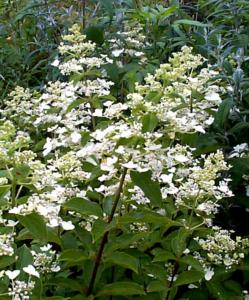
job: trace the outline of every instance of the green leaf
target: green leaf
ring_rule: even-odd
[[[175,300],[176,298],[175,297],[178,291],[178,287],[173,287],[175,286],[171,287],[168,298],[166,299],[169,300]]]
[[[105,253],[106,255],[110,255],[115,251],[119,249],[124,249],[129,248],[130,245],[135,243],[140,240],[144,239],[146,237],[151,233],[147,232],[139,232],[137,233],[125,233],[117,237],[112,237],[112,238],[108,243],[105,248]]]
[[[102,220],[96,220],[93,225],[92,227],[91,234],[92,232],[93,241],[95,242],[103,236],[105,232],[107,232],[112,226],[112,224],[109,224]]]
[[[16,259],[15,255],[11,256],[1,256],[0,259],[0,269],[3,269],[9,266],[15,262],[16,260]]]
[[[87,297],[81,295],[83,294],[79,294],[75,296],[69,299],[72,300],[94,300],[94,296],[92,295],[91,295]]]
[[[49,285],[53,285],[57,287],[55,288],[59,288],[62,287],[63,289],[67,289],[71,291],[83,292],[83,287],[81,282],[75,279],[68,278],[62,277],[56,277],[58,278],[53,278],[49,281]]]
[[[201,27],[208,27],[213,25],[209,24],[205,24],[198,21],[187,19],[180,19],[182,20],[178,20],[173,23],[173,25],[179,25],[177,24],[184,25],[196,26]]]
[[[230,133],[234,134],[238,134],[242,133],[246,131],[248,131],[249,127],[249,123],[245,122],[240,122],[238,123],[229,130]]]
[[[247,173],[249,170],[249,158],[247,157],[241,157],[233,159],[231,165],[232,163],[231,175],[232,173],[232,184],[236,185],[243,179],[243,175]]]
[[[118,83],[119,81],[119,69],[117,65],[115,64],[106,64],[104,67],[105,71],[106,70],[108,77],[108,78],[115,83]]]
[[[155,249],[154,248],[153,253],[155,256],[153,260],[153,262],[167,262],[169,260],[175,260],[176,258],[172,252],[159,248],[160,249]]]
[[[29,230],[25,228],[23,228],[23,229],[19,231],[18,235],[16,236],[16,240],[18,241],[29,240],[33,239],[33,237]]]
[[[163,95],[161,94],[163,93],[158,93],[158,91],[154,92],[156,91],[152,91],[147,94],[145,99],[148,101],[154,102],[155,103],[159,103]]]
[[[94,300],[94,296],[92,295],[91,295],[87,297],[81,295],[83,294],[79,294],[75,296],[69,299],[72,300]]]
[[[162,197],[159,183],[151,179],[151,171],[144,172],[140,173],[135,171],[131,171],[131,178],[134,184],[141,188],[145,195],[151,202],[152,206],[156,207],[160,207],[162,202]]]
[[[227,99],[223,100],[219,107],[218,111],[215,116],[215,120],[214,124],[218,129],[223,128],[226,124],[227,119],[229,115],[230,111],[234,104],[233,103],[232,99],[228,98],[230,99]]]
[[[174,286],[178,286],[185,285],[192,283],[197,282],[202,279],[204,275],[203,272],[197,271],[186,271],[180,274],[179,275],[174,283]]]
[[[65,298],[61,296],[54,296],[50,297],[46,297],[41,299],[44,300],[68,300],[71,298],[66,297],[68,298]]]
[[[134,222],[139,223],[154,223],[163,225],[168,226],[173,226],[173,225],[177,226],[181,225],[181,224],[175,221],[173,221],[167,217],[159,214],[152,211],[133,211],[133,212],[125,214],[124,216],[118,217],[117,218],[117,223],[120,224],[125,224]]]
[[[76,263],[76,264],[83,261],[84,259],[85,261],[88,257],[84,254],[83,250],[77,249],[65,249],[67,250],[62,251],[60,255],[59,260],[62,261],[69,262],[70,264],[72,263]]]
[[[171,6],[161,12],[160,15],[160,17],[167,17],[172,14],[172,12],[176,11],[178,8],[178,6]]]
[[[237,282],[233,280],[228,280],[223,283],[223,284],[226,289],[234,294],[234,296],[238,295],[236,296],[242,295],[242,288],[239,282]]]
[[[200,289],[196,289],[198,288],[192,289],[186,292],[183,296],[184,300],[185,298],[188,299],[193,299],[204,300],[208,300],[210,299],[208,293],[208,291],[203,287]]]
[[[60,236],[59,236],[57,231],[56,228],[52,228],[48,227],[47,230],[47,241],[50,242],[54,243],[61,246],[61,243]]]
[[[7,170],[0,170],[0,177],[6,177],[10,179],[11,179],[10,172]]]
[[[13,173],[14,178],[16,178],[17,182],[21,182],[28,176],[30,171],[30,167],[28,165],[24,164],[20,165],[17,166],[17,167],[13,169],[12,173]]]
[[[75,100],[67,107],[66,113],[68,113],[73,110],[73,109],[77,107],[81,104],[86,102],[88,100],[85,98],[79,98]]]
[[[198,271],[203,272],[203,268],[201,264],[197,259],[190,255],[186,256],[185,256],[181,258],[180,258],[179,262],[182,263],[187,264],[187,265],[192,267],[194,269]]]
[[[206,282],[207,287],[212,296],[216,298],[214,299],[221,300],[229,300],[226,295],[226,292],[222,285],[220,283],[211,281],[207,281],[209,282]]]
[[[157,292],[166,291],[167,289],[166,282],[164,282],[160,280],[155,280],[151,281],[147,287],[147,292]]]
[[[113,296],[117,296],[121,295],[125,296],[132,295],[145,295],[145,293],[143,287],[136,283],[132,282],[127,282],[123,281],[125,282],[117,282],[110,284],[108,284],[101,289],[96,296],[96,297],[113,295]]]
[[[47,227],[47,242],[51,242],[61,246],[61,241],[54,228]],[[32,239],[32,235],[28,229],[24,228],[19,232],[19,233],[16,239],[21,241],[22,240],[30,240]]]
[[[181,228],[179,230],[173,233],[174,236],[171,241],[171,246],[172,250],[175,254],[177,257],[181,256],[183,252],[186,248],[187,247],[187,243],[186,240],[189,234],[189,232],[185,230],[187,229]]]
[[[65,207],[68,211],[69,210],[75,211],[83,215],[94,215],[100,217],[102,217],[102,210],[100,206],[95,202],[90,201],[82,198],[80,198],[74,197],[76,198],[72,198],[64,204],[64,209]]]
[[[104,33],[102,28],[95,26],[91,26],[86,29],[86,35],[87,39],[88,39],[96,43],[97,44],[101,45],[104,41]]]
[[[142,122],[142,131],[145,132],[153,132],[156,127],[158,124],[158,119],[156,115],[152,113],[151,113],[149,114],[148,114],[144,116],[143,115]]]
[[[204,98],[203,94],[196,90],[192,89],[192,93],[191,93],[193,98],[198,99],[196,100],[202,101]]]
[[[133,270],[136,273],[138,273],[139,260],[136,258],[124,252],[116,252],[118,251],[111,253],[110,256],[103,260],[106,262],[109,262],[114,264],[119,265],[125,268]]]
[[[114,2],[111,0],[100,0],[101,5],[103,6],[110,16],[112,16],[114,13]]]
[[[39,240],[43,242],[46,242],[47,240],[47,230],[46,225],[43,218],[39,215],[36,213],[31,213],[31,214],[23,216],[18,216],[18,218],[21,224],[26,228],[27,228],[34,238]]]
[[[4,186],[0,186],[0,199],[5,198],[3,197],[7,194],[11,187],[11,185],[2,185]]]
[[[29,248],[25,245],[23,245],[23,246],[19,248],[17,252],[18,260],[16,264],[16,269],[17,269],[21,270],[22,268],[27,266],[33,263],[33,257]]]

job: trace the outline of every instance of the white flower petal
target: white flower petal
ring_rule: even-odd
[[[16,278],[20,273],[20,270],[10,271],[9,270],[4,273],[8,276],[8,278],[12,280]]]
[[[51,249],[52,247],[52,245],[50,244],[48,244],[42,247],[40,247],[41,251],[44,251],[45,252]]]
[[[176,161],[183,163],[189,161],[188,157],[187,157],[183,155],[179,154],[180,155],[175,155],[175,157],[174,157]]]
[[[115,57],[119,57],[121,53],[122,54],[124,51],[124,49],[117,49],[112,51],[112,55]]]
[[[55,59],[51,64],[52,66],[57,67],[59,66],[60,62],[58,59]]]
[[[211,280],[214,274],[214,271],[211,269],[206,269],[205,272],[206,270],[205,275],[205,280],[207,281]]]
[[[36,270],[33,265],[28,265],[28,266],[23,268],[23,271],[30,275],[34,276],[38,278],[40,277],[40,275]]]
[[[80,134],[76,132],[75,132],[71,134],[71,139],[74,144],[76,144],[80,142],[81,138],[81,134]]]
[[[43,155],[43,156],[47,156],[53,149],[53,144],[51,139],[49,138],[47,138],[46,142],[43,148],[44,148]]]
[[[64,230],[73,230],[75,227],[72,223],[71,221],[65,222],[67,221],[62,221],[61,225]]]

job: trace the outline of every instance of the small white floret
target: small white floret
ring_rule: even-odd
[[[40,275],[36,270],[33,265],[28,265],[28,266],[23,268],[23,271],[32,276],[34,276],[38,278],[40,277]]]
[[[61,224],[63,229],[66,230],[73,230],[75,227],[72,223],[71,221],[65,222],[67,221],[63,221]]]
[[[4,273],[8,276],[9,279],[13,280],[20,274],[20,270],[10,271],[9,270]]]

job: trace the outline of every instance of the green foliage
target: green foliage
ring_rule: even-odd
[[[24,227],[28,229],[28,230],[32,235],[34,239],[37,239],[43,242],[46,242],[47,240],[47,232],[46,225],[42,217],[39,215],[35,213],[32,213],[32,214],[25,216],[19,216],[19,220]]]
[[[114,295],[112,296],[119,295],[125,295],[123,296],[132,295],[141,295],[145,294],[143,287],[135,283],[131,282],[116,282],[114,283],[106,285],[103,289],[102,289],[98,292],[97,297],[103,296],[107,296]]]
[[[97,203],[89,201],[85,199],[81,198],[72,198],[65,204],[65,208],[69,210],[75,211],[82,214],[91,215],[95,215],[99,217],[103,216],[102,215],[102,210],[100,206]]]
[[[147,197],[151,200],[151,204],[154,206],[160,207],[161,206],[162,198],[159,184],[151,179],[151,172],[145,172],[141,173],[133,171],[132,173],[131,171],[131,176],[132,180],[135,184],[136,185],[142,189],[146,197]]]

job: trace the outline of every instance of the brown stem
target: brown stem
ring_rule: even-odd
[[[16,191],[17,187],[16,180],[15,177],[12,182],[12,186],[11,197],[11,204],[13,208],[16,204]]]
[[[83,31],[85,29],[86,25],[86,0],[82,0],[82,19]]]
[[[192,95],[191,93],[190,100],[190,113],[194,112],[193,111],[193,102]]]
[[[179,260],[181,256],[180,254],[180,256],[176,258],[176,260],[174,264],[174,268],[173,270],[171,279],[168,287],[169,289],[172,287],[174,280],[174,278],[177,274],[179,267]],[[168,299],[170,295],[170,290],[167,293],[165,300],[169,300]],[[186,248],[188,248],[191,240],[191,239],[190,237],[187,243]],[[192,237],[192,234],[191,235]]]
[[[115,213],[120,197],[123,187],[123,186],[127,172],[127,168],[124,168],[120,179],[119,185],[116,191],[114,198],[114,202],[112,208],[110,216],[109,214],[108,223],[110,223],[111,222]]]
[[[175,274],[176,276],[179,267],[178,258],[175,262],[174,267],[171,278],[169,285],[169,290],[172,286],[174,281]],[[167,293],[165,300],[168,300],[170,293],[170,289]]]
[[[102,238],[99,248],[95,262],[92,274],[87,292],[87,296],[91,294],[93,290],[98,270],[98,269],[100,265],[104,249],[105,246],[108,240],[109,231],[108,231],[106,232],[105,232]],[[107,223],[110,224],[113,219],[120,197],[122,192],[125,179],[127,172],[127,168],[124,168],[120,179],[119,185],[117,189],[114,197],[114,201],[110,215],[109,215]]]
[[[101,261],[104,248],[106,243],[107,243],[108,239],[108,237],[109,231],[106,231],[101,241],[100,245],[95,262],[95,263],[92,274],[91,278],[87,292],[87,296],[89,296],[91,294],[94,287],[95,282],[99,266]]]
[[[95,131],[96,129],[96,123],[95,118],[93,114],[94,112],[94,108],[92,103],[90,100],[90,104],[91,116],[92,130]]]

